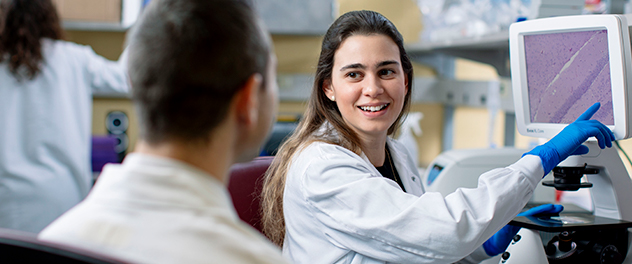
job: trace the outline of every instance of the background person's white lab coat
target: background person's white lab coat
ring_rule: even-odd
[[[394,181],[381,176],[365,156],[359,156],[340,146],[319,142],[312,143],[294,157],[288,173],[283,202],[286,225],[286,233],[283,250],[284,256],[295,263],[453,263],[467,256],[462,262],[479,262],[487,256],[481,246],[483,242],[510,221],[525,205],[543,174],[540,158],[536,156],[527,156],[509,167],[493,170],[481,175],[478,189],[460,189],[444,198],[440,193],[424,193],[417,169],[402,145],[389,138],[387,144],[393,155],[394,163],[408,193],[404,193]]]
[[[239,219],[225,185],[214,177],[196,167],[178,160],[138,153],[128,154],[123,163],[106,165],[93,190],[85,200],[55,221],[40,233],[39,239],[94,251],[131,263],[150,263],[187,264],[196,263],[239,264],[243,263],[278,264],[287,264],[278,249],[256,230]]]
[[[20,82],[9,72],[8,59],[0,63],[0,157],[0,227],[16,229],[31,232],[38,232],[60,215],[83,199],[91,188],[92,181],[91,170],[91,139],[92,95],[94,91],[111,92],[128,92],[129,88],[123,59],[118,62],[112,62],[96,54],[90,47],[63,41],[43,39],[41,71],[33,80],[25,78]]]

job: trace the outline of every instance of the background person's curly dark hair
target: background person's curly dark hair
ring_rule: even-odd
[[[8,61],[9,68],[13,75],[19,80],[25,77],[32,80],[39,72],[43,58],[41,46],[41,38],[48,38],[56,40],[63,38],[63,31],[61,28],[58,14],[54,4],[49,0],[0,0],[0,62]]]

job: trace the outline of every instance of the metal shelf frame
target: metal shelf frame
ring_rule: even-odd
[[[131,27],[126,27],[121,24],[122,23],[106,22],[70,21],[63,21],[62,26],[65,30],[76,31],[88,31],[111,32],[125,32]]]

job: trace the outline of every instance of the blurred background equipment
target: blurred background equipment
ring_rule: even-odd
[[[121,111],[112,111],[107,114],[105,122],[107,131],[110,136],[116,139],[116,143],[114,149],[118,157],[118,162],[121,162],[125,156],[129,147],[129,140],[127,132],[129,125],[129,121],[128,117],[126,113]]]

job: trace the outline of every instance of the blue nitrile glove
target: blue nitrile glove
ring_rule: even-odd
[[[591,137],[596,137],[600,148],[611,147],[615,137],[611,130],[597,120],[589,120],[600,107],[600,103],[596,103],[589,108],[575,121],[567,126],[553,138],[544,144],[536,147],[523,155],[535,155],[540,157],[544,170],[544,175],[546,175],[562,161],[571,155],[580,155],[588,153],[589,149],[581,144]]]
[[[483,247],[486,253],[490,256],[494,256],[499,254],[505,251],[513,238],[517,234],[520,229],[520,227],[510,225],[506,225],[500,230],[496,233],[483,244]],[[545,204],[530,209],[524,212],[518,214],[517,216],[530,216],[544,214],[557,214],[563,210],[563,206],[556,204]]]

